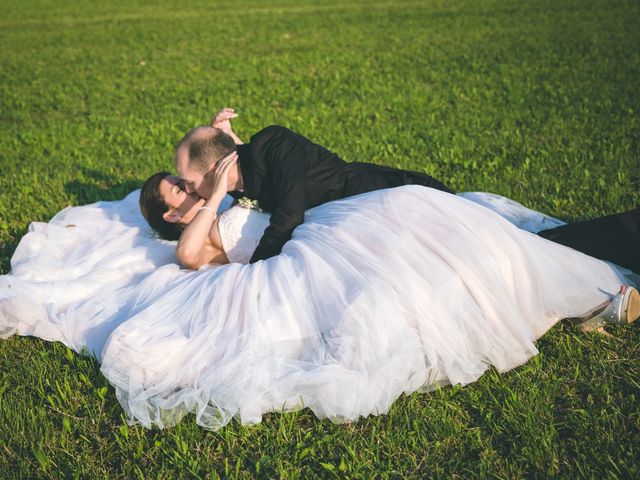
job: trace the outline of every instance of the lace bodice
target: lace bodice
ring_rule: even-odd
[[[250,260],[266,228],[269,224],[269,214],[260,212],[256,209],[246,208],[237,205],[226,210],[220,215],[218,227],[223,248],[230,263],[249,263]]]

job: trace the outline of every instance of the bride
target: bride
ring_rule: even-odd
[[[584,317],[586,309],[611,301],[604,311],[629,322],[637,317],[637,291],[630,287],[616,296],[620,284],[638,283],[633,273],[529,233],[561,223],[500,196],[474,193],[455,196],[418,185],[371,192],[311,208],[280,255],[252,264],[247,263],[270,218],[248,203],[233,205],[223,193],[232,157],[216,169],[214,194],[206,201],[184,191],[179,179],[166,173],[157,174],[123,200],[67,209],[45,224],[34,224],[13,255],[11,274],[0,277],[0,336],[20,334],[61,341],[78,351],[86,350],[97,358],[129,418],[145,425],[172,426],[191,411],[200,425],[216,430],[235,417],[243,423],[258,423],[263,413],[308,407],[319,417],[343,422],[386,412],[401,394],[475,381],[491,366],[502,372],[520,365],[537,353],[534,341],[562,318]],[[137,202],[156,232],[179,243],[155,238],[137,209]],[[178,268],[177,258],[190,267],[203,267],[196,271]]]

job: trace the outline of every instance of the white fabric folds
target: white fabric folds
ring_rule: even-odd
[[[155,239],[137,210],[138,191],[123,200],[64,209],[47,224],[34,223],[14,254],[11,273],[0,277],[0,335],[31,335],[62,342],[79,352],[85,349],[97,358],[128,416],[145,426],[170,427],[191,411],[200,425],[215,430],[235,418],[244,423],[260,422],[262,413],[308,407],[319,417],[342,421],[385,412],[399,395],[447,384],[467,384],[477,379],[491,364],[501,372],[518,366],[537,353],[534,341],[562,318],[577,315],[608,299],[629,278],[630,272],[545,240],[514,225],[534,230],[561,223],[497,195],[475,193],[456,196],[418,186],[406,186],[357,196],[313,208],[278,256],[251,265],[236,263],[188,272],[175,264],[174,244]],[[240,217],[264,224],[257,211]]]

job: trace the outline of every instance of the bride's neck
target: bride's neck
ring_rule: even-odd
[[[194,203],[190,209],[188,211],[183,217],[183,219],[186,223],[187,224],[191,222],[195,216],[199,208],[203,206],[204,205],[206,200],[203,198],[198,198]]]

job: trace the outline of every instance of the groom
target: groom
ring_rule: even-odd
[[[272,125],[253,135],[249,143],[236,145],[232,137],[219,129],[211,127],[199,127],[190,131],[179,143],[176,149],[176,170],[183,180],[188,193],[196,192],[205,199],[211,195],[213,170],[217,162],[237,150],[238,159],[228,175],[229,192],[257,200],[262,209],[271,213],[270,222],[251,259],[251,263],[277,255],[291,236],[294,229],[303,222],[305,211],[315,206],[334,200],[374,190],[410,184],[416,184],[452,193],[448,187],[426,174],[359,162],[347,163],[329,150],[282,126]]]
[[[230,129],[230,135],[217,128],[199,127],[186,134],[176,147],[176,168],[189,193],[195,192],[207,199],[212,191],[212,173],[217,163],[237,150],[238,160],[230,171],[228,179],[229,191],[235,196],[244,196],[258,201],[261,208],[271,213],[270,223],[252,257],[251,263],[277,255],[296,227],[303,222],[305,210],[326,202],[374,190],[410,184],[417,184],[447,192],[453,193],[446,185],[425,174],[359,162],[347,163],[325,148],[286,128],[274,125],[264,129],[253,136],[248,144],[242,144]],[[540,236],[600,259],[607,260],[640,273],[640,208],[627,212],[538,232]]]

